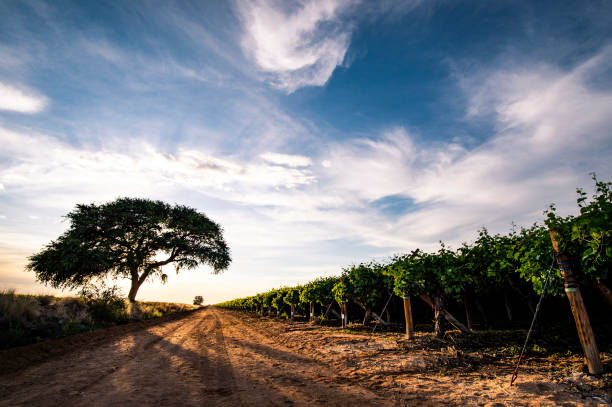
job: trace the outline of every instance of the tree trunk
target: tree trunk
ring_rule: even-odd
[[[291,315],[290,319],[293,320],[294,318],[295,311],[295,307],[292,303],[291,308]]]
[[[473,330],[472,319],[470,310],[469,306],[469,302],[467,294],[463,296],[464,309],[465,307],[466,320],[467,326],[469,330]]]
[[[340,314],[332,307],[331,309],[330,307],[330,312],[336,316],[337,318],[342,319],[342,315]],[[340,306],[340,310],[341,314],[343,312],[342,310],[342,306]]]
[[[330,302],[328,305],[328,306],[324,315],[323,316],[324,319],[326,319],[330,311],[335,314],[335,315],[339,317],[339,316],[335,310],[333,310],[333,302]]]
[[[611,307],[612,305],[612,292],[609,287],[602,282],[594,278],[590,280],[590,283],[593,289],[600,295],[603,300],[607,302]]]
[[[377,320],[380,324],[384,326],[388,325],[388,323],[381,318],[378,314],[372,311],[371,314],[372,317]]]
[[[354,303],[361,307],[365,312],[367,309],[367,308],[364,304],[357,300],[354,300]]]
[[[509,302],[508,297],[506,292],[504,292],[504,301],[508,318],[511,323],[513,320],[513,318]]]
[[[454,316],[444,309],[442,309],[441,312],[443,317],[452,325],[461,331],[465,333],[470,333],[471,331],[464,325],[457,320]],[[420,298],[435,310],[434,305],[430,297],[421,293]]]
[[[385,311],[385,322],[386,320],[387,324],[390,324],[391,322],[391,318],[390,313],[388,307]]]
[[[485,311],[481,303],[477,297],[476,300],[476,306],[481,316],[483,322],[484,328],[488,328],[489,325],[487,316]]]
[[[372,312],[370,308],[366,308],[365,313],[365,315],[362,324],[364,327],[371,318],[371,316]]]
[[[309,312],[309,317],[310,321],[314,321],[315,319],[315,306],[314,302],[312,302],[310,303]]]
[[[406,335],[407,339],[414,339],[414,327],[412,313],[410,297],[403,297],[404,313],[405,317],[405,321]]]
[[[131,283],[131,287],[129,291],[128,296],[129,302],[134,303],[137,292],[140,287],[140,284],[139,284],[137,279],[132,278]]]
[[[445,331],[444,320],[443,316],[444,310],[443,299],[439,296],[434,296],[434,330],[437,337],[441,339],[444,337]]]
[[[136,276],[136,279],[132,278],[131,285],[128,295],[129,304],[128,307],[128,314],[131,319],[135,319],[140,317],[140,310],[138,305],[135,299],[137,292],[141,285]]]

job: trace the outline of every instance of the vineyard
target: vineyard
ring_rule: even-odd
[[[595,191],[590,197],[581,189],[577,189],[578,216],[561,217],[553,204],[545,212],[543,221],[527,227],[514,228],[507,234],[490,234],[486,228],[479,229],[476,241],[453,250],[441,241],[438,251],[428,252],[418,249],[392,257],[386,262],[366,262],[344,268],[339,276],[318,278],[303,285],[292,287],[283,287],[248,297],[231,300],[217,305],[226,308],[254,312],[258,314],[331,323],[336,320],[344,329],[350,324],[372,325],[385,329],[405,327],[407,339],[413,338],[415,326],[433,330],[438,338],[443,338],[448,324],[465,333],[485,329],[525,327],[534,314],[539,295],[543,293],[548,303],[547,320],[570,325],[566,312],[560,312],[561,307],[569,308],[564,297],[582,289],[590,314],[602,316],[608,326],[612,297],[609,271],[612,265],[612,183],[599,181],[594,175]]]

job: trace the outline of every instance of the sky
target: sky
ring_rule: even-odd
[[[169,274],[168,283],[150,282],[141,287],[137,299],[186,302],[201,294],[209,304],[340,273],[343,267],[419,248],[433,251],[441,240],[455,247],[472,240],[483,225],[494,233],[507,233],[513,223],[524,226],[543,219],[542,212],[554,201],[562,215],[576,213],[576,187],[592,191],[591,171],[603,180],[612,180],[612,5],[610,1],[425,1],[359,0],[295,1],[252,0],[228,1],[62,1],[4,0],[0,5],[0,289],[70,295],[37,282],[32,272],[23,271],[28,259],[69,227],[63,216],[80,203],[104,203],[120,197],[141,197],[192,206],[222,226],[234,260],[228,270],[216,276],[206,267]],[[117,281],[126,294],[128,282]]]

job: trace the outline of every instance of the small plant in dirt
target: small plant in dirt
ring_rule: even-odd
[[[109,287],[102,284],[100,286],[90,285],[84,287],[81,291],[81,298],[88,307],[89,313],[96,322],[107,323],[118,323],[127,320],[127,306],[119,288],[115,286]]]
[[[201,296],[195,296],[193,301],[193,305],[201,306],[203,303],[203,297]]]

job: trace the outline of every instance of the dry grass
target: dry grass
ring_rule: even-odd
[[[16,294],[13,289],[0,291],[0,348],[23,345],[82,332],[101,327],[105,327],[128,322],[135,319],[152,319],[175,313],[193,310],[199,308],[193,305],[161,302],[137,302],[138,312],[130,315],[129,302],[120,314],[109,308],[105,313],[105,307],[112,307],[108,304],[101,303],[78,297],[56,297],[49,295],[32,295]],[[118,301],[122,301],[119,296]]]
[[[25,295],[16,295],[14,290],[0,290],[0,318],[2,318],[12,322],[24,322],[36,319],[41,314],[40,304],[36,297],[37,296]]]
[[[192,305],[186,304],[175,303],[159,302],[138,302],[137,305],[138,309],[138,313],[141,319],[149,319],[156,318],[175,313],[180,312],[191,311],[200,307]]]

